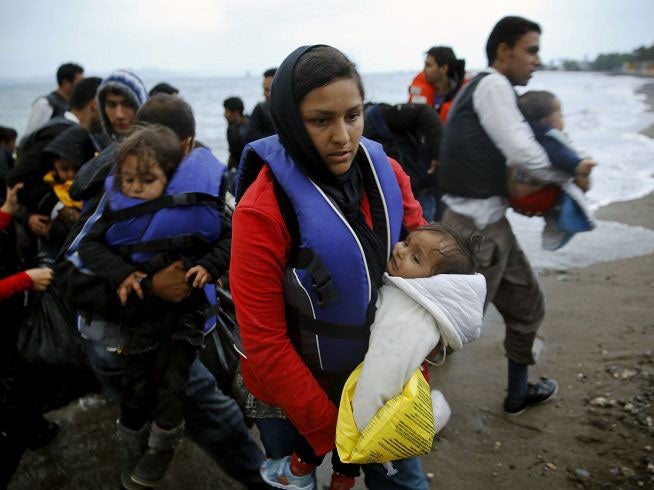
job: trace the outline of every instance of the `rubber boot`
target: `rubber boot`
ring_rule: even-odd
[[[144,454],[147,448],[149,431],[150,428],[148,424],[144,424],[140,429],[136,430],[129,429],[117,420],[117,430],[119,446],[120,476],[123,487],[128,490],[139,490],[145,488],[131,480],[131,474],[142,455]]]
[[[135,482],[146,487],[154,487],[162,480],[172,460],[176,448],[180,443],[184,433],[184,422],[171,430],[165,430],[161,428],[155,423],[153,423],[148,442],[148,450],[141,456],[130,478]]]

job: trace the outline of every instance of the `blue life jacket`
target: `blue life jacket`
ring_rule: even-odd
[[[219,239],[221,231],[219,211],[217,205],[223,175],[227,167],[220,162],[207,149],[199,148],[194,150],[182,161],[170,180],[162,197],[151,201],[128,197],[114,187],[114,176],[110,175],[105,182],[105,188],[109,198],[110,219],[116,220],[108,229],[105,236],[107,244],[124,254],[129,254],[133,263],[143,263],[162,253],[174,252],[179,256],[186,250],[202,244],[209,245],[213,244]],[[131,218],[124,214],[119,214],[121,210],[129,210]]]
[[[169,264],[171,260],[181,257],[193,261],[199,257],[198,250],[204,253],[220,239],[221,229],[218,203],[226,166],[215,158],[208,149],[197,148],[184,158],[170,180],[162,197],[151,201],[128,197],[114,188],[114,175],[107,176],[105,187],[110,211],[109,218],[115,220],[105,234],[107,244],[122,254],[129,255],[133,263],[147,263],[155,270]],[[203,288],[210,305],[216,305],[215,285],[211,283]],[[205,325],[205,333],[215,325],[215,313],[211,314]]]
[[[275,135],[249,144],[245,148],[240,166],[237,198],[241,196],[264,162],[269,166],[277,183],[287,197],[295,216],[284,216],[290,231],[290,220],[296,219],[299,233],[297,256],[288,263],[285,273],[285,291],[289,335],[307,366],[316,373],[342,373],[352,371],[363,359],[368,348],[369,327],[374,317],[376,293],[373,288],[362,246],[340,210],[313,181],[309,179],[295,163]],[[376,229],[384,229],[387,258],[399,238],[403,220],[403,206],[402,195],[396,177],[382,148],[378,143],[361,137],[361,147],[366,158],[359,160]],[[281,201],[280,210],[285,214]]]

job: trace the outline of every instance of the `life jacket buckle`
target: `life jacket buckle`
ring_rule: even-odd
[[[173,206],[185,206],[195,204],[193,200],[191,195],[190,197],[188,193],[178,193],[172,195],[172,200]]]
[[[332,303],[336,301],[338,297],[336,290],[333,284],[332,278],[330,274],[326,274],[328,275],[323,276],[323,280],[318,283],[314,281],[311,286],[318,297],[318,305],[322,307]]]

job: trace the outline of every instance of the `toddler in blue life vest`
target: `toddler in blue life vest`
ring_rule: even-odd
[[[555,95],[547,91],[528,91],[518,98],[518,106],[532,129],[536,139],[544,149],[552,165],[544,169],[525,171],[520,168],[520,162],[509,162],[510,166],[507,188],[511,205],[517,212],[530,216],[539,215],[544,217],[546,224],[543,234],[542,247],[548,250],[555,250],[566,244],[576,232],[592,230],[595,225],[584,194],[590,187],[589,179],[596,162],[582,155],[576,150],[563,130],[564,126],[561,103]]]
[[[158,125],[137,130],[119,146],[115,174],[107,179],[108,208],[80,243],[79,253],[84,263],[94,274],[113,284],[126,313],[121,323],[122,353],[124,357],[121,409],[118,431],[121,459],[121,478],[123,486],[129,489],[155,485],[165,474],[184,432],[182,405],[190,368],[203,341],[203,332],[210,304],[202,287],[213,284],[226,266],[214,257],[216,244],[221,236],[221,222],[217,209],[217,199],[221,178],[221,164],[205,149],[194,150],[185,157],[179,138],[169,129]],[[186,280],[193,285],[190,295],[180,303],[172,303],[149,294],[148,281],[153,273],[180,258],[192,265],[186,273]],[[180,204],[180,197],[190,201]]]
[[[475,273],[476,263],[475,256],[481,236],[477,235],[467,239],[449,226],[438,223],[417,228],[402,241],[396,244],[389,259],[376,305],[375,320],[371,326],[369,345],[351,403],[354,420],[361,433],[380,408],[388,401],[400,393],[411,376],[424,362],[433,363],[434,355],[442,364],[445,349],[459,350],[465,344],[476,340],[480,334],[487,283],[482,275]],[[308,490],[315,487],[312,473],[316,466],[303,462],[314,455],[305,456],[308,446],[304,441],[298,441],[295,452],[290,456],[277,460],[267,460],[261,470],[264,480],[275,487]],[[360,465],[342,463],[335,449],[332,456],[333,473],[330,490],[352,489]],[[432,404],[436,434],[449,421],[450,407],[440,391],[432,390]],[[396,472],[389,463],[384,463],[390,477]],[[276,468],[276,478],[270,478]]]

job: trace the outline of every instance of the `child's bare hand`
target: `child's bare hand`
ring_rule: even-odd
[[[121,283],[117,289],[117,293],[120,299],[121,305],[126,305],[129,294],[133,291],[141,300],[144,297],[140,282],[148,275],[139,271],[135,271],[126,277]]]
[[[430,175],[434,174],[437,170],[438,169],[439,161],[435,159],[433,160],[431,160],[429,169],[427,170],[427,174]]]
[[[192,284],[193,288],[201,288],[205,286],[208,282],[213,282],[211,274],[202,266],[196,265],[188,270],[185,275],[185,279],[188,283],[195,274]]]
[[[583,192],[587,192],[590,188],[590,178],[587,176],[577,175],[579,176],[575,177],[574,182]]]
[[[24,187],[24,185],[22,182],[16,184],[11,188],[7,186],[6,197],[5,201],[0,209],[1,210],[6,213],[12,215],[16,213],[20,206],[17,195],[18,191]]]
[[[590,175],[593,169],[597,164],[595,161],[588,159],[583,159],[578,165],[576,169],[576,174],[579,176],[586,176],[586,177]]]
[[[49,286],[53,279],[53,270],[49,268],[33,268],[25,271],[27,275],[31,278],[32,282],[32,286],[29,288],[35,291],[44,291]]]

